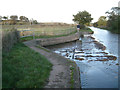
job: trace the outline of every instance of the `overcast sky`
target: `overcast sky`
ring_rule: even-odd
[[[25,16],[29,18],[30,19],[32,18],[38,20],[40,22],[58,22],[73,23],[72,18],[73,20],[73,14],[75,14],[79,11],[83,11],[85,10],[89,12],[92,16],[95,19],[91,22],[93,22],[97,21],[99,17],[105,15],[105,12],[109,10],[113,7],[119,6],[118,5],[118,3],[120,0],[1,0],[0,3],[0,15],[3,16],[8,16],[12,15]]]

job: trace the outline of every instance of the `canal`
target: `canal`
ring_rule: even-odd
[[[80,68],[80,72],[81,84],[82,88],[118,88],[118,68],[119,64],[118,59],[118,51],[118,39],[119,35],[118,34],[114,34],[106,30],[101,29],[92,27],[90,27],[94,32],[94,34],[90,34],[82,36],[79,40],[72,42],[62,44],[51,46],[46,47],[54,52],[59,54],[65,57],[65,58],[69,58],[71,60],[75,61],[79,68]]]

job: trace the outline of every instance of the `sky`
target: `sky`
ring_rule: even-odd
[[[100,16],[104,16],[106,15],[105,12],[109,10],[113,7],[117,7],[120,0],[1,0],[0,3],[0,16],[12,16],[10,15],[25,16],[29,18],[29,19],[33,19],[32,18],[38,21],[39,22],[58,22],[71,23],[75,23],[71,20],[73,19],[73,15],[77,14],[80,11],[84,11],[84,10],[88,11],[91,15],[92,19],[93,18],[95,19],[91,22],[96,22]]]

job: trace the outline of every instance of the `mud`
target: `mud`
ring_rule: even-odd
[[[81,61],[85,59],[81,58],[75,58],[76,60],[80,60]]]
[[[87,37],[91,39],[91,42],[87,42],[89,43],[93,43],[94,42],[96,48],[104,50],[106,50],[106,47],[101,43],[95,40],[95,38],[91,36],[89,36]]]

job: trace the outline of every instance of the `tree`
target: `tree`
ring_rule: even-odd
[[[120,7],[113,7],[112,6],[111,11],[108,11],[105,13],[110,15],[108,17],[115,15],[120,15]]]
[[[33,20],[33,24],[38,24],[37,20]]]
[[[9,18],[6,16],[1,17],[6,20]]]
[[[18,18],[22,21],[24,21],[28,22],[30,20],[28,18],[24,16],[20,16],[20,18]]]
[[[108,29],[109,29],[114,32],[120,33],[120,29],[119,31],[120,28],[119,27],[120,25],[117,24],[120,24],[120,7],[113,7],[112,6],[111,11],[107,11],[106,13],[108,18],[107,25]]]
[[[25,16],[20,16],[19,18],[22,22],[24,20]]]
[[[83,12],[79,12],[75,15],[72,16],[74,17],[73,21],[79,24],[86,25],[84,24],[90,23],[93,19],[92,17],[91,19],[91,14],[90,14],[86,11],[81,11]]]
[[[106,27],[107,23],[107,20],[105,16],[100,16],[100,18],[99,18],[97,23],[99,27]]]
[[[94,22],[93,25],[94,27],[98,27],[98,23],[96,22]]]
[[[17,15],[14,15],[10,16],[11,20],[18,20],[18,16]]]

